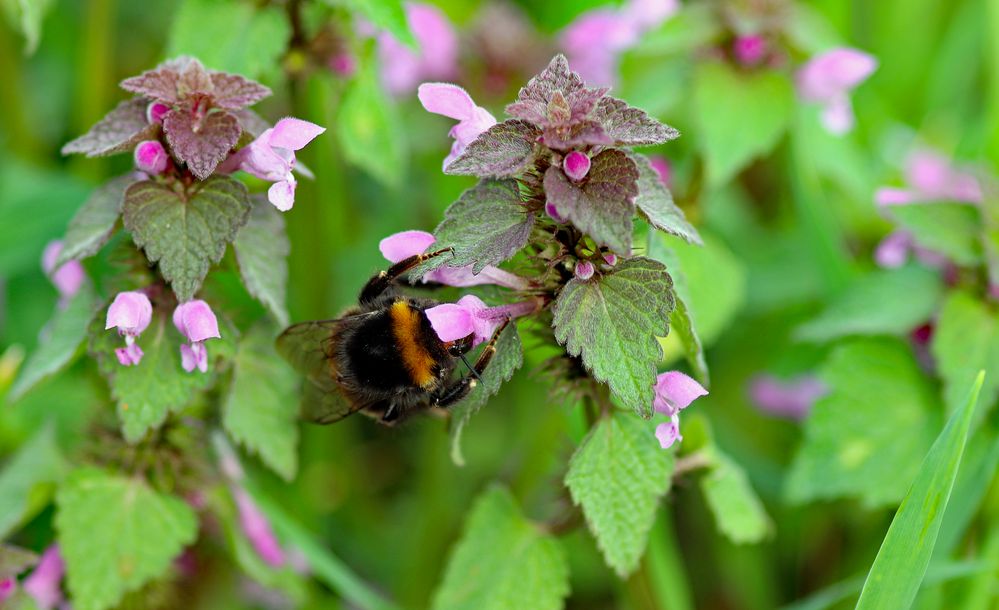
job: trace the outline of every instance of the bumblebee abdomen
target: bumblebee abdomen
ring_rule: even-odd
[[[413,384],[428,390],[438,383],[437,372],[439,368],[437,360],[428,348],[422,313],[405,300],[398,300],[392,304],[389,310],[393,336],[401,361]]]

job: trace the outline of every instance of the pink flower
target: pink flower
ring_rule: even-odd
[[[815,376],[807,375],[787,380],[782,380],[769,375],[758,375],[753,378],[749,387],[749,393],[750,399],[760,411],[781,417],[797,420],[801,420],[808,416],[815,401],[827,394],[828,390],[827,386]]]
[[[574,273],[577,278],[581,280],[589,280],[593,275],[595,271],[595,268],[592,262],[586,261],[580,261],[575,265]]]
[[[443,162],[444,170],[456,158],[464,152],[465,148],[481,134],[497,123],[495,117],[485,109],[476,105],[468,93],[459,86],[446,83],[422,83],[418,89],[418,98],[427,111],[460,121],[449,131],[449,136],[455,139],[450,153]]]
[[[563,159],[563,171],[570,180],[577,182],[583,179],[587,175],[591,165],[591,161],[588,155],[579,151],[572,151]]]
[[[107,312],[105,329],[117,328],[120,335],[124,336],[126,347],[116,349],[115,354],[122,366],[138,365],[143,356],[143,352],[135,341],[138,336],[148,327],[151,321],[152,311],[151,303],[145,293],[137,291],[118,292]]]
[[[848,132],[853,128],[854,118],[849,95],[851,91],[870,76],[877,69],[878,62],[873,56],[853,48],[836,48],[814,57],[797,72],[797,87],[799,95],[806,101],[821,103],[823,107],[822,122],[829,132],[838,135]]]
[[[657,173],[661,181],[665,186],[669,187],[671,183],[672,173],[672,166],[666,158],[659,155],[650,155],[649,158],[650,164]]]
[[[65,570],[65,566],[57,545],[51,545],[46,549],[34,570],[24,581],[23,588],[32,598],[40,610],[49,610],[58,606],[63,601],[63,595],[61,589],[61,583]]]
[[[658,425],[655,432],[662,448],[667,449],[675,442],[682,439],[679,429],[679,412],[684,409],[696,399],[707,394],[707,390],[692,378],[678,371],[669,371],[659,375],[654,386],[655,394],[653,405],[654,410],[669,417],[669,421]]]
[[[679,2],[675,0],[631,0],[619,10],[600,8],[582,14],[561,33],[560,42],[572,68],[581,75],[588,84],[609,86],[615,83],[619,55],[638,43],[642,34],[657,27],[679,10]]]
[[[14,578],[8,578],[0,581],[0,604],[13,597],[17,590],[17,580]]]
[[[911,233],[903,230],[895,230],[883,239],[876,249],[874,255],[875,261],[880,267],[889,269],[901,267],[908,261],[910,255],[915,255],[916,259],[927,266],[945,270],[950,265],[950,261],[943,255],[923,247],[918,244]]]
[[[272,128],[266,130],[250,144],[234,155],[235,159],[226,163],[230,166],[237,161],[239,168],[257,177],[274,183],[268,191],[268,199],[278,210],[287,211],[293,207],[297,182],[292,172],[296,164],[295,151],[300,150],[319,135],[325,132],[325,128],[304,120],[289,117],[282,119]]]
[[[768,44],[765,37],[758,35],[749,35],[737,37],[733,43],[733,53],[736,59],[741,65],[750,67],[758,65],[765,57],[768,51]]]
[[[203,342],[210,338],[220,338],[217,319],[209,305],[204,300],[192,300],[180,305],[175,309],[172,317],[174,325],[185,337],[191,343],[180,346],[183,369],[188,372],[192,372],[196,368],[202,372],[207,372],[208,361],[207,356],[207,350]]]
[[[158,175],[166,170],[169,162],[169,156],[161,143],[156,140],[148,140],[139,143],[134,150],[134,159],[136,167],[140,170],[150,175]]]
[[[423,278],[423,283],[432,282],[457,287],[491,284],[503,286],[515,290],[527,289],[526,279],[493,266],[487,266],[477,274],[472,274],[472,266],[460,267],[450,267],[444,266],[426,273]],[[379,248],[383,256],[392,263],[396,263],[411,256],[424,253],[437,240],[432,234],[422,231],[411,230],[394,234],[381,240]]]
[[[269,565],[275,567],[280,567],[284,565],[286,560],[284,552],[274,533],[268,520],[245,490],[241,488],[234,488],[233,492],[239,515],[241,528],[260,557]]]
[[[151,124],[158,123],[162,123],[165,115],[171,111],[171,107],[161,102],[152,102],[147,107],[146,114],[147,122]]]
[[[417,42],[418,52],[409,49],[387,32],[378,35],[378,52],[383,83],[388,91],[394,95],[409,94],[417,84],[425,80],[442,80],[456,78],[458,71],[458,37],[445,15],[438,9],[427,4],[407,3],[406,10],[408,25]]]
[[[488,340],[503,319],[493,319],[485,313],[490,309],[479,298],[473,295],[466,295],[456,303],[446,303],[427,309],[425,313],[430,321],[432,326],[442,341],[449,342],[473,335],[473,346]]]
[[[875,201],[879,207],[937,201],[946,201],[977,204],[983,200],[982,189],[976,176],[970,172],[956,167],[953,162],[937,152],[927,148],[920,148],[913,151],[907,159],[905,172],[906,188],[882,187],[875,192]]]
[[[336,74],[342,77],[350,77],[356,72],[357,66],[357,61],[354,55],[348,51],[341,51],[331,56],[328,61],[329,68]]]
[[[57,240],[48,243],[43,252],[42,261],[42,268],[49,277],[59,293],[63,304],[72,298],[78,291],[82,285],[85,277],[85,272],[80,262],[76,260],[71,260],[56,268],[56,262],[63,248],[63,242]]]

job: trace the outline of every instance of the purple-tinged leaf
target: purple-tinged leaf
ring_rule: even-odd
[[[146,107],[149,101],[138,97],[123,101],[90,129],[87,133],[66,144],[61,151],[64,155],[82,153],[90,157],[101,156],[129,151],[140,141],[154,138],[159,126],[148,124],[146,117]]]
[[[214,86],[214,103],[219,107],[231,110],[237,110],[253,104],[262,99],[271,95],[271,90],[267,87],[238,75],[219,72],[211,73],[211,80]]]
[[[237,118],[240,127],[254,139],[260,136],[263,132],[272,127],[270,123],[252,110],[244,108],[244,109],[235,110],[230,113]]]
[[[543,142],[547,147],[557,150],[566,150],[591,146],[609,146],[614,144],[614,140],[607,134],[599,123],[587,120],[566,126],[550,127],[546,128],[543,133]]]
[[[507,106],[506,110],[508,114],[541,127],[560,125],[582,121],[596,106],[599,101],[608,92],[607,88],[587,88],[580,76],[571,70],[564,55],[558,54],[541,73],[531,79],[525,87],[521,88],[517,101]]]
[[[641,146],[658,145],[677,138],[680,134],[677,130],[661,123],[642,110],[628,106],[625,102],[609,96],[602,98],[590,118],[600,124],[613,141],[615,146]]]
[[[638,194],[639,171],[634,162],[621,150],[606,150],[592,158],[591,167],[586,177],[576,184],[570,181],[559,166],[550,166],[544,177],[544,186],[549,204],[553,204],[560,217],[564,218],[598,242],[623,255],[630,255],[635,207],[635,199]]]
[[[633,153],[628,156],[635,162],[639,172],[638,185],[638,195],[635,200],[636,206],[649,223],[655,228],[683,239],[689,243],[703,245],[703,241],[697,231],[687,220],[682,210],[674,203],[672,195],[663,183],[658,173],[652,166],[648,158],[643,155]]]
[[[182,100],[190,96],[198,94],[205,95],[213,95],[214,91],[214,84],[211,76],[198,59],[188,58],[179,71],[177,82],[177,94]]]
[[[170,111],[164,119],[163,127],[169,144],[174,154],[180,161],[184,162],[195,176],[201,180],[207,179],[238,141],[242,130],[236,117],[226,112],[211,112],[199,118],[195,113],[188,109]]]
[[[171,285],[180,302],[189,301],[198,290],[211,265],[220,261],[228,243],[234,240],[240,227],[246,224],[251,207],[246,188],[241,182],[227,176],[214,176],[203,182],[195,184],[188,193],[182,193],[158,182],[144,181],[134,184],[126,191],[123,209],[123,220],[135,243],[145,251],[147,259],[152,263],[158,263],[161,274]]]
[[[166,64],[162,64],[156,68],[145,72],[137,76],[126,79],[120,83],[121,88],[151,99],[161,101],[170,105],[174,105],[180,102],[177,89],[179,74],[178,70]]]
[[[535,152],[535,144],[541,132],[528,123],[517,120],[507,120],[492,127],[480,135],[466,148],[464,152],[450,163],[444,171],[448,174],[469,175],[502,178],[515,176],[523,172],[533,159]]]

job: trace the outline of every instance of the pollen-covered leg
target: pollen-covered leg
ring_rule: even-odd
[[[447,253],[453,254],[453,248],[445,248],[429,253],[419,254],[408,257],[394,264],[386,270],[371,278],[362,290],[359,300],[362,305],[372,302],[384,293],[398,278],[425,261]]]
[[[502,333],[511,322],[508,317],[494,332],[492,336],[480,354],[473,367],[471,372],[454,383],[444,388],[433,402],[434,405],[443,408],[449,407],[461,401],[473,390],[496,352],[496,345]]]

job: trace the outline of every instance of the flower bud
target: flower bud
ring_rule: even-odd
[[[138,169],[151,175],[156,175],[165,171],[167,167],[169,158],[167,153],[160,141],[152,140],[142,142],[137,145],[134,151],[135,164]]]
[[[146,113],[147,122],[150,124],[162,123],[165,116],[171,110],[170,106],[160,102],[152,102],[147,106]]]
[[[592,262],[588,261],[578,261],[575,267],[575,275],[577,278],[585,281],[591,278],[594,274],[595,268]]]
[[[767,51],[767,42],[765,38],[759,35],[750,35],[737,37],[733,44],[733,53],[737,61],[744,66],[754,66],[760,63],[766,55]]]
[[[584,153],[577,151],[572,151],[563,159],[563,169],[566,175],[572,181],[577,182],[581,180],[587,175],[591,165],[590,158]]]

